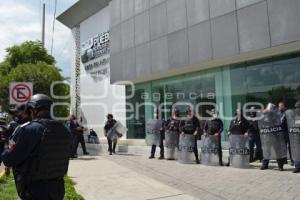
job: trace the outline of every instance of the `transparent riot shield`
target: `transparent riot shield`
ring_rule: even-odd
[[[110,140],[114,141],[117,140],[125,134],[126,134],[127,130],[127,128],[122,125],[118,120],[115,125],[108,131],[107,136]]]
[[[219,158],[218,153],[219,149],[218,142],[218,138],[212,135],[207,136],[203,137],[203,140],[201,148],[201,164],[207,165],[210,166],[215,166],[219,165]]]
[[[179,132],[175,131],[171,131],[167,130],[165,133],[165,154],[166,159],[172,160],[177,159],[177,150],[179,143]]]
[[[249,166],[250,154],[248,138],[245,138],[244,135],[230,135],[229,139],[230,145],[229,153],[230,155],[230,163],[232,167],[239,168],[248,168]]]
[[[194,153],[193,152],[195,145],[195,139],[196,139],[194,135],[182,134],[181,133],[179,141],[178,154],[178,160],[180,163],[187,164],[191,164],[195,163]]]
[[[163,121],[161,120],[156,120],[152,119],[148,121],[146,125],[146,144],[149,146],[155,145],[159,146],[160,142],[161,135],[160,132],[161,127],[162,129]]]
[[[259,121],[260,135],[262,146],[264,159],[273,160],[274,160],[287,157],[287,148],[285,140],[285,134],[283,128],[281,124],[281,118],[282,116],[278,110],[274,110],[276,111],[270,111],[263,113],[263,118]]]
[[[286,113],[287,123],[288,121],[289,136],[291,148],[292,156],[294,160],[299,161],[300,161],[300,111],[294,110],[288,110]]]

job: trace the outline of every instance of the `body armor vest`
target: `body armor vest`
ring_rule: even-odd
[[[66,173],[68,169],[70,148],[71,144],[71,135],[67,128],[64,125],[57,121],[48,119],[42,119],[35,121],[42,124],[46,128],[43,135],[39,146],[37,158],[33,160],[33,166],[31,169],[31,181],[46,180],[55,179],[59,178],[63,178]]]

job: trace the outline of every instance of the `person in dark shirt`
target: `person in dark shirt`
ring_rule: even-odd
[[[238,108],[235,114],[235,118],[231,121],[230,126],[228,132],[228,136],[233,135],[244,135],[244,137],[248,137],[248,132],[249,126],[248,122],[243,115],[243,111],[239,109]],[[230,166],[230,158],[227,165],[228,166]]]
[[[200,128],[199,120],[198,119],[193,113],[191,109],[189,108],[186,113],[187,113],[187,118],[186,120],[182,120],[180,124],[180,128],[181,134],[185,134],[194,135],[195,137],[195,142],[193,152],[194,150],[195,159],[197,164],[200,164],[198,153],[197,141],[198,137],[198,132]]]
[[[163,160],[165,158],[164,155],[164,142],[163,142],[165,138],[165,122],[162,118],[162,123],[160,129],[159,128],[160,139],[159,143],[160,151],[160,155],[159,160]],[[151,148],[151,152],[149,158],[150,159],[151,159],[155,158],[156,146],[157,145],[152,145]],[[160,112],[158,109],[156,112],[156,119],[159,120],[161,118],[160,113]]]
[[[291,166],[294,166],[294,162],[291,151],[291,147],[290,140],[288,132],[287,122],[286,119],[286,115],[285,113],[287,109],[285,102],[282,101],[278,103],[278,108],[281,114],[281,123],[282,121],[285,136],[285,140],[287,147],[288,152],[290,157],[291,162]],[[287,160],[286,159],[285,164],[287,164]]]
[[[76,116],[74,115],[70,115],[68,120],[66,124],[72,134],[72,143],[70,153],[70,158],[72,159],[77,158],[77,149],[80,142],[83,150],[83,154],[85,155],[87,155],[89,154],[86,149],[84,140],[83,131],[84,133],[84,128],[79,125],[76,120],[77,120]]]
[[[255,162],[253,161],[260,160],[260,161],[263,159],[262,146],[259,131],[258,121],[254,118],[258,117],[254,107],[251,107],[250,117],[248,121],[249,125],[248,129],[249,137],[250,158],[250,162]],[[254,156],[254,146],[256,146],[256,153]]]
[[[214,109],[212,110],[211,111],[212,115],[213,115],[211,119],[207,121],[206,122],[204,126],[204,136],[212,135],[218,138],[218,147],[219,165],[222,166],[223,166],[222,155],[221,135],[223,131],[223,123],[221,119],[219,117],[218,119],[218,114],[216,110]]]
[[[115,149],[116,151],[117,140],[112,141],[108,136],[109,135],[107,135],[109,131],[117,122],[114,118],[112,114],[108,114],[107,117],[107,122],[105,123],[104,130],[104,135],[107,137],[108,145],[109,146],[108,149],[110,155],[114,154],[116,153]]]

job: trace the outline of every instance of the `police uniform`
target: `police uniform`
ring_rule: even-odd
[[[159,159],[164,159],[164,144],[163,142],[165,138],[165,128],[166,124],[165,120],[162,120],[162,126],[159,131],[160,131],[160,140],[159,144],[160,150],[160,155]],[[149,159],[154,158],[156,150],[156,145],[152,145],[151,150],[150,157],[148,158],[151,158]]]
[[[239,120],[238,117],[237,117],[231,121],[229,128],[229,130],[228,130],[230,134],[235,135],[243,135],[248,131],[249,125],[248,121],[244,118],[242,116]],[[230,164],[230,157],[228,158],[228,162],[227,166],[231,165]]]
[[[207,134],[208,132],[208,135],[213,135],[217,133],[218,133],[218,152],[219,162],[220,166],[223,166],[222,155],[221,135],[221,134],[223,131],[223,122],[218,118],[214,118],[211,120],[206,121],[205,126],[204,124],[204,129]]]
[[[291,151],[291,147],[288,131],[287,121],[285,111],[280,110],[281,117],[281,121],[285,137],[285,143],[286,141],[287,148],[290,158],[292,165],[294,165],[294,163]],[[287,163],[287,160],[286,160],[283,162]]]
[[[115,153],[116,153],[115,151],[117,143],[117,141],[114,141],[110,140],[107,136],[108,145],[108,147],[109,145],[108,150],[110,154]],[[117,121],[113,119],[110,121],[108,120],[105,124],[104,129],[107,134],[108,132],[117,122]]]
[[[254,120],[250,120],[248,121],[249,125],[248,131],[249,135],[249,139],[250,157],[250,162],[252,162],[256,160],[261,160],[263,159],[262,146],[259,133],[258,121]],[[254,146],[256,146],[256,154],[254,157]]]
[[[22,200],[54,200],[62,200],[64,196],[64,175],[67,173],[69,160],[69,152],[71,141],[71,135],[67,128],[61,123],[51,119],[49,111],[42,111],[37,114],[34,120],[19,126],[18,127],[12,136],[9,143],[9,150],[7,150],[2,154],[3,161],[6,166],[13,167],[15,182],[18,194]],[[39,104],[43,106],[51,106],[52,102],[50,98],[44,95],[34,95],[31,100],[38,108]]]
[[[185,134],[193,135],[196,131],[198,132],[200,128],[199,120],[194,116],[192,116],[192,117],[185,120],[182,120],[180,123],[180,130]],[[199,135],[195,136],[195,140],[194,149],[193,149],[197,165],[198,164],[200,163],[198,154],[198,150],[197,143],[198,136]]]

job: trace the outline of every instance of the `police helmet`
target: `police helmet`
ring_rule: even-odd
[[[30,100],[27,104],[28,108],[38,109],[41,108],[47,108],[49,109],[53,103],[53,100],[48,96],[44,94],[36,94],[32,96]]]

